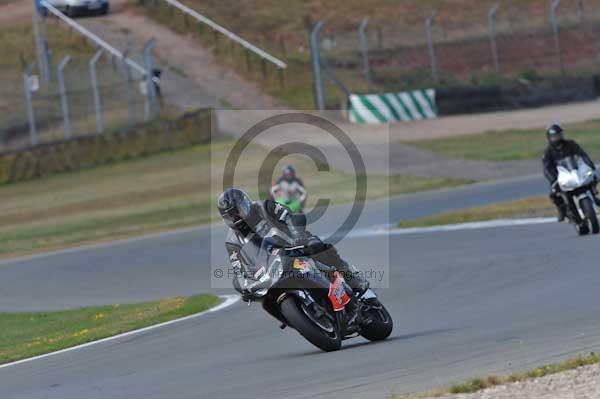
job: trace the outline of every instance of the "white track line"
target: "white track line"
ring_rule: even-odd
[[[487,221],[431,226],[425,227],[403,228],[397,228],[391,229],[383,227],[367,229],[348,235],[352,238],[383,235],[394,235],[421,234],[441,232],[469,230],[503,227],[530,225],[544,224],[556,222],[556,218],[525,218],[521,219],[499,219]]]
[[[0,369],[6,368],[56,355],[81,349],[106,342],[115,340],[129,336],[136,335],[145,332],[160,328],[184,321],[200,317],[206,314],[222,310],[238,302],[240,298],[238,295],[228,295],[220,297],[225,299],[222,303],[212,308],[205,311],[188,316],[173,320],[150,326],[135,330],[130,331],[113,336],[90,342],[76,346],[37,356],[20,360],[10,363],[0,365]]]

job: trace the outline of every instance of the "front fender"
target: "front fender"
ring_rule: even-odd
[[[285,291],[279,295],[276,301],[277,305],[279,305],[287,298],[291,296],[297,297],[300,301],[306,305],[309,305],[315,302],[314,298],[308,292],[301,290],[291,290]]]

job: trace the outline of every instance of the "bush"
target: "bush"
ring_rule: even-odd
[[[4,184],[33,179],[52,174],[92,167],[104,163],[129,159],[169,150],[173,150],[203,143],[209,141],[211,136],[211,110],[200,110],[184,115],[174,120],[160,120],[128,130],[100,136],[96,135],[81,136],[68,141],[57,141],[22,150],[0,154],[0,184]]]

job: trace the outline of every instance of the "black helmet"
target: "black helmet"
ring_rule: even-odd
[[[546,131],[546,136],[548,140],[548,141],[552,146],[556,146],[559,147],[562,143],[564,139],[563,130],[560,125],[556,124],[552,124],[554,125],[549,126]]]
[[[247,221],[248,217],[250,214],[252,202],[247,194],[243,190],[235,188],[229,188],[222,193],[219,197],[217,206],[221,216],[227,225],[228,226],[239,231],[243,231],[249,229]]]
[[[294,167],[291,165],[285,165],[282,170],[282,172],[283,176],[287,179],[291,179],[295,177],[296,173]]]

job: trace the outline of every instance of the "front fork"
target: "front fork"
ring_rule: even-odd
[[[592,190],[591,190],[572,198],[572,199],[579,215],[581,221],[585,220],[586,216],[580,204],[583,199],[588,198],[589,198],[595,211],[597,212],[597,208],[596,199],[594,194]]]

